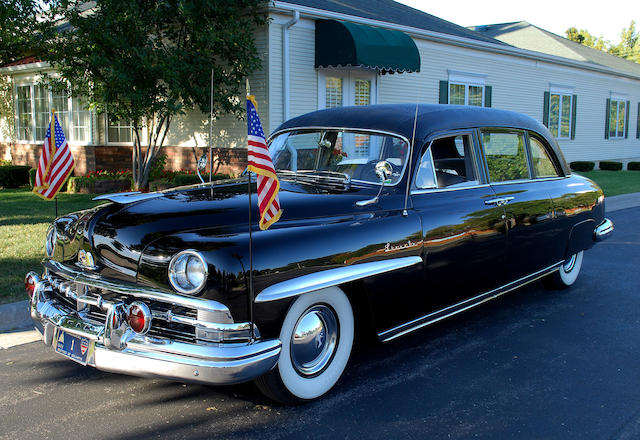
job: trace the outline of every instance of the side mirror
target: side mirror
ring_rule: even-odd
[[[205,181],[201,174],[201,171],[205,170],[207,165],[207,154],[203,153],[201,157],[198,159],[197,164],[197,174],[202,183],[205,183]]]
[[[390,179],[392,175],[393,171],[392,165],[387,161],[379,161],[375,166],[375,172],[378,177],[381,181],[382,185]]]
[[[356,202],[357,207],[362,207],[377,203],[380,195],[383,189],[385,184],[391,177],[393,172],[393,168],[391,164],[387,161],[382,161],[376,162],[375,169],[375,173],[380,179],[380,188],[377,195],[371,199]]]

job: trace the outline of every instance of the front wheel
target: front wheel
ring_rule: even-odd
[[[549,289],[562,289],[567,288],[575,282],[580,272],[583,259],[584,250],[577,253],[567,258],[559,270],[543,278],[544,285]]]
[[[333,287],[299,296],[289,308],[280,333],[282,348],[278,363],[274,369],[255,380],[256,385],[266,395],[272,399],[287,404],[300,404],[317,398],[328,392],[335,384],[345,369],[352,348],[354,336],[354,320],[352,308],[349,300],[342,290],[337,287]]]

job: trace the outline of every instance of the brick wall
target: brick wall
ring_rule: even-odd
[[[121,169],[131,169],[132,163],[132,146],[70,146],[76,163],[74,175],[78,176],[100,169],[116,170]],[[184,170],[195,171],[197,158],[205,152],[208,152],[208,148],[195,148],[196,156],[194,157],[194,148],[167,146],[162,149],[160,154],[167,154],[166,168],[173,171]],[[29,165],[36,168],[42,148],[40,144],[0,144],[0,158],[9,156],[8,151],[10,151],[13,163],[17,165]],[[238,174],[247,166],[246,148],[214,148],[214,157],[221,156],[226,164],[219,167],[218,172],[229,174]]]

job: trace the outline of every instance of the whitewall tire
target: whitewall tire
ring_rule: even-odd
[[[574,284],[577,279],[581,269],[583,259],[584,251],[580,251],[566,259],[562,266],[555,272],[544,279],[544,283],[547,288],[558,289],[564,289]]]
[[[286,404],[300,404],[317,398],[328,392],[335,384],[342,374],[350,357],[354,336],[354,318],[350,301],[342,290],[336,287],[332,287],[300,296],[293,302],[286,315],[280,333],[282,348],[278,363],[274,369],[256,380],[256,384],[260,390],[270,398]]]

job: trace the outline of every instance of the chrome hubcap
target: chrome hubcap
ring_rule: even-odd
[[[577,256],[577,254],[575,254],[571,256],[570,259],[566,260],[563,266],[563,268],[565,272],[566,273],[570,272],[574,267],[576,262]]]
[[[329,364],[337,347],[338,337],[338,330],[337,319],[333,310],[326,305],[316,305],[307,310],[300,318],[296,324],[291,342],[291,357],[294,368],[301,376],[312,376],[321,373]]]

